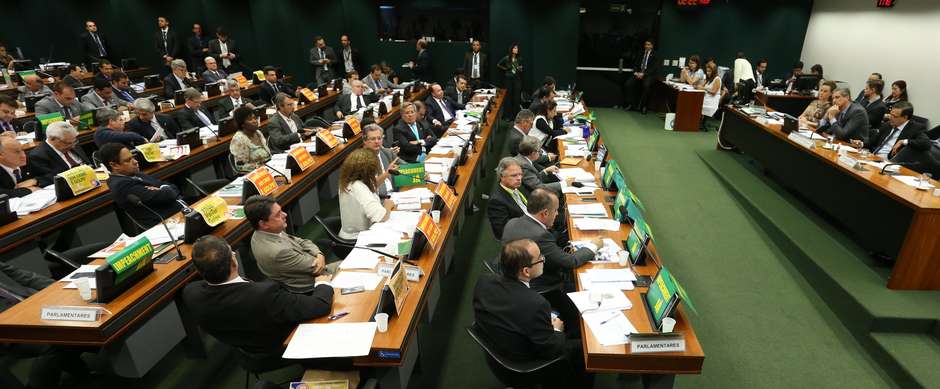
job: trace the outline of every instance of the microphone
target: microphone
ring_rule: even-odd
[[[265,164],[264,166],[272,170],[281,175],[286,179],[287,183],[287,184],[291,184],[292,181],[291,180],[288,176],[279,170],[269,165]]]
[[[186,259],[186,258],[181,251],[178,243],[176,238],[173,236],[164,219],[160,214],[142,202],[142,201],[137,195],[133,194],[129,194],[127,197],[132,204],[140,206],[157,216],[171,240],[174,246],[177,255],[176,260],[182,260]],[[172,260],[173,258],[168,259]]]
[[[369,247],[374,244],[370,244],[366,246],[360,246],[353,244],[349,244],[337,242],[332,242],[333,246],[334,245],[350,248],[354,248],[366,250],[370,251],[392,258],[399,258],[399,255],[394,255]],[[414,266],[419,266],[411,260],[404,259],[403,261],[408,264]],[[384,247],[386,245],[376,245]]]
[[[889,163],[887,164],[881,169],[880,174],[883,175],[887,175],[886,170],[889,166],[902,166],[909,167],[918,166],[922,163],[915,161],[911,161],[913,162],[901,162]]]
[[[209,196],[209,194],[202,188],[189,178],[188,177],[184,179],[191,185],[200,193],[204,196]]]

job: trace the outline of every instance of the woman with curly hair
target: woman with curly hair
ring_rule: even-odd
[[[339,196],[340,214],[342,227],[339,236],[344,239],[355,240],[360,232],[369,229],[372,224],[388,220],[391,211],[394,207],[394,203],[390,199],[381,200],[377,193],[376,177],[382,173],[377,155],[365,149],[357,149],[346,158],[341,166],[339,181]]]

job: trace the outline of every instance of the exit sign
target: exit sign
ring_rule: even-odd
[[[677,2],[677,6],[684,7],[697,6],[701,6],[710,5],[711,1],[712,0],[676,0]]]
[[[877,0],[877,7],[882,8],[889,8],[894,6],[896,2],[895,0]]]

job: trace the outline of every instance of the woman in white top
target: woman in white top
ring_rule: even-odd
[[[705,96],[703,102],[702,114],[708,117],[712,117],[718,109],[720,104],[722,85],[720,77],[718,77],[718,72],[717,65],[713,62],[706,64],[704,84],[697,88],[705,91]]]
[[[381,174],[377,154],[361,148],[352,152],[344,161],[341,167],[339,182],[339,196],[340,214],[342,227],[339,236],[344,239],[355,240],[360,232],[369,229],[372,224],[387,220],[395,204],[389,199],[382,201],[377,193],[376,177]]]

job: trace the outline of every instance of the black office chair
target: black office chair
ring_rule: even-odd
[[[926,130],[926,135],[932,140],[937,140],[940,136],[940,125],[939,125],[935,127],[927,131]]]
[[[81,266],[90,262],[89,256],[102,249],[108,246],[109,242],[97,242],[61,251],[47,249],[43,255],[49,268],[51,276],[55,279],[60,279],[64,277]]]
[[[92,165],[95,169],[96,168],[103,165],[103,164],[100,159],[98,152],[98,150],[92,151],[91,158]]]
[[[507,386],[515,388],[529,388],[536,387],[544,381],[543,372],[548,371],[548,368],[562,361],[564,357],[560,356],[547,360],[515,361],[497,353],[493,346],[493,342],[486,338],[476,327],[475,323],[466,328],[469,335],[484,351],[488,367],[500,382]]]
[[[499,260],[499,256],[497,254],[496,258],[490,259],[485,258],[481,261],[483,266],[486,271],[492,274],[500,274]]]
[[[137,225],[126,212],[126,211],[115,203],[113,206],[114,212],[118,220],[121,230],[125,235],[130,236],[135,236],[139,235],[143,231],[140,226]]]
[[[292,360],[286,360],[277,355],[250,353],[236,347],[236,358],[237,362],[245,372],[245,389],[251,388],[250,377],[253,375],[257,381],[255,387],[262,381],[260,376],[265,373],[296,365],[298,361]],[[284,387],[288,382],[275,384],[277,387]]]
[[[326,245],[334,255],[341,259],[345,258],[351,251],[355,241],[340,238],[338,234],[341,228],[341,221],[340,217],[330,217],[322,218],[318,215],[314,215],[314,217],[317,222],[326,232],[329,238],[329,241],[323,240],[319,243]]]
[[[329,128],[333,124],[320,116],[315,115],[310,117],[304,121],[304,127],[318,127]]]

